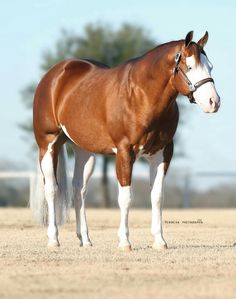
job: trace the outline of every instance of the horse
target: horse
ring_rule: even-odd
[[[163,236],[162,221],[162,211],[163,183],[173,155],[174,146],[173,139],[178,124],[179,114],[176,98],[180,94],[189,98],[190,103],[198,104],[204,112],[211,113],[217,112],[220,106],[220,98],[216,90],[211,71],[213,67],[206,54],[204,47],[208,40],[208,32],[197,42],[193,42],[193,31],[189,31],[184,39],[164,43],[152,49],[143,55],[128,61],[116,67],[110,68],[103,63],[87,59],[68,59],[54,65],[43,77],[37,87],[34,98],[33,113],[33,125],[35,137],[39,150],[39,161],[44,181],[44,201],[47,205],[47,211],[42,213],[42,219],[48,223],[48,247],[60,246],[58,238],[58,227],[70,206],[65,183],[65,143],[70,143],[74,152],[75,158],[74,176],[72,180],[73,198],[76,215],[76,232],[81,246],[92,246],[88,231],[85,209],[85,201],[88,182],[93,172],[95,161],[95,154],[115,155],[115,164],[118,183],[118,202],[120,210],[120,223],[118,231],[119,245],[120,250],[128,251],[132,249],[129,239],[128,214],[132,196],[131,192],[132,170],[134,162],[141,156],[147,159],[150,165],[150,180],[152,213],[151,232],[154,239],[153,248],[159,250],[167,249],[167,244]],[[36,201],[36,194],[32,200]]]

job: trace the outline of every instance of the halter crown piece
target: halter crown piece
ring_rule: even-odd
[[[187,84],[189,89],[189,94],[187,95],[189,99],[190,103],[192,103],[196,104],[196,100],[194,98],[193,94],[198,88],[206,83],[210,82],[214,83],[214,82],[213,78],[206,78],[201,80],[194,84],[192,84],[192,83],[187,76],[184,71],[180,68],[179,64],[181,60],[181,52],[177,52],[177,53],[175,56],[175,63],[174,72],[174,76],[178,73],[180,73]]]

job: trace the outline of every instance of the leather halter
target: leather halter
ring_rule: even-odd
[[[190,103],[192,103],[196,104],[196,100],[194,98],[193,93],[200,87],[205,84],[209,82],[212,82],[214,85],[214,81],[213,78],[206,78],[201,80],[194,84],[192,84],[192,83],[187,76],[184,71],[180,68],[179,64],[181,59],[181,54],[179,51],[175,56],[175,61],[174,76],[178,73],[180,73],[187,84],[189,89],[189,93],[187,96],[189,99]]]

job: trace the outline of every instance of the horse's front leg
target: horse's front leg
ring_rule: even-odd
[[[130,146],[126,145],[118,148],[116,159],[116,170],[119,188],[118,201],[120,209],[120,224],[118,232],[119,242],[119,248],[122,250],[127,251],[131,250],[131,245],[129,241],[129,237],[128,218],[129,208],[131,200],[131,180],[133,164],[135,159],[135,156]]]
[[[160,250],[167,249],[167,245],[163,237],[162,220],[162,212],[163,190],[164,178],[168,168],[173,152],[173,142],[172,144],[167,145],[165,149],[160,151],[154,155],[149,159],[150,165],[150,175],[151,195],[152,213],[152,217],[151,232],[154,238],[153,248]]]

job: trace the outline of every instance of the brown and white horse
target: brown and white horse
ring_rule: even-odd
[[[216,91],[211,74],[212,66],[203,49],[208,39],[208,32],[196,43],[192,41],[193,34],[191,30],[184,40],[174,41],[163,44],[151,50],[142,56],[131,60],[115,68],[110,68],[101,63],[90,60],[76,60],[72,59],[60,62],[51,68],[42,79],[37,88],[34,99],[33,118],[34,131],[39,150],[39,160],[44,179],[44,186],[45,196],[48,207],[48,246],[59,246],[58,235],[58,225],[63,208],[69,208],[65,185],[65,170],[63,166],[64,156],[63,145],[67,142],[71,143],[75,156],[75,164],[73,182],[73,197],[76,213],[76,230],[81,246],[91,246],[85,214],[85,198],[88,181],[93,171],[95,163],[95,153],[116,154],[116,171],[119,188],[118,201],[121,213],[120,224],[118,232],[120,249],[130,250],[128,222],[128,215],[131,198],[131,181],[133,164],[140,155],[144,156],[150,163],[150,174],[152,217],[151,232],[154,238],[153,248],[160,249],[167,249],[162,230],[162,210],[163,182],[173,154],[173,138],[177,127],[179,114],[176,99],[178,93],[189,97],[190,102],[196,102],[204,112],[216,112],[220,105],[220,99]],[[37,198],[36,193],[32,201],[33,206]]]

